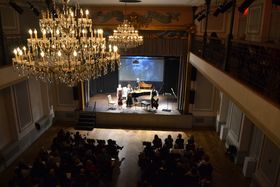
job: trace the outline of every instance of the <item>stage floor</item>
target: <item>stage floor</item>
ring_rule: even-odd
[[[143,96],[137,97],[137,102],[133,103],[132,107],[128,107],[126,106],[126,102],[127,101],[123,100],[123,105],[119,105],[118,106],[116,93],[105,93],[101,94],[97,94],[90,98],[89,106],[88,110],[92,110],[94,106],[95,102],[96,104],[96,112],[100,112],[121,113],[129,113],[150,114],[171,115],[181,115],[177,108],[177,99],[173,97],[175,96],[165,95],[160,95],[158,96],[159,100],[158,105],[159,103],[158,109],[153,108],[153,109],[149,106],[147,107],[141,106],[141,101],[145,101],[150,102],[150,96]],[[112,96],[112,100],[116,103],[114,107],[108,105],[108,100],[107,96],[110,94]]]

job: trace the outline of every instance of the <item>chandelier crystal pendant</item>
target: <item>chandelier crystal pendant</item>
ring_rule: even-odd
[[[132,25],[125,19],[122,24],[117,27],[117,28],[118,29],[113,31],[113,35],[109,36],[109,39],[108,39],[111,44],[118,46],[118,48],[126,49],[131,48],[138,47],[138,46],[143,44],[143,36],[139,36],[138,32],[139,31],[134,29],[133,25]]]
[[[115,67],[119,62],[120,55],[118,53],[118,47],[110,45],[107,48],[105,39],[103,36],[103,29],[92,29],[92,19],[89,18],[89,11],[81,9],[77,3],[74,7],[69,6],[67,0],[63,0],[62,9],[55,7],[55,14],[47,11],[41,13],[42,18],[39,21],[40,30],[42,34],[42,37],[38,37],[38,33],[36,29],[28,31],[30,36],[27,40],[27,47],[18,47],[14,49],[13,65],[20,73],[20,75],[31,76],[51,83],[53,82],[65,84],[69,86],[73,86],[82,81],[92,78],[96,78],[107,73],[108,69],[112,71],[115,70]]]

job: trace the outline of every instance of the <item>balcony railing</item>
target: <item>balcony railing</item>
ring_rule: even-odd
[[[229,57],[229,61],[226,69],[226,73],[235,78],[252,89],[258,92],[266,97],[275,103],[280,104],[280,48],[272,45],[258,44],[250,42],[240,41],[233,41],[230,50]],[[224,71],[223,65],[225,56],[225,48],[223,40],[216,40],[211,39],[207,42],[204,54],[202,50],[203,42],[202,37],[194,37],[193,39],[191,52],[192,52],[223,71]]]
[[[224,41],[216,38],[210,38],[206,45],[204,53],[203,52],[203,38],[201,37],[195,37],[193,38],[192,47],[192,52],[197,55],[201,57],[202,57],[203,54],[203,58],[209,62],[213,65],[217,66],[218,68],[222,68],[224,59],[224,52],[225,50]]]

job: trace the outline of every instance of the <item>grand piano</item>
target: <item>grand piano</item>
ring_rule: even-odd
[[[134,98],[145,95],[151,95],[151,92],[154,90],[150,89],[137,89],[139,90],[135,90],[131,92],[130,92],[133,98]]]
[[[140,89],[148,89],[148,90],[153,88],[153,85],[151,84],[146,83],[142,81],[138,83],[139,90]]]

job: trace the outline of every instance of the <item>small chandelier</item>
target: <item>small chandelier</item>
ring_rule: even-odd
[[[133,48],[143,44],[143,36],[139,36],[138,33],[138,31],[134,29],[133,25],[132,25],[125,19],[122,24],[117,27],[117,28],[118,29],[113,31],[113,35],[109,36],[109,39],[108,39],[110,43],[115,45],[126,50],[126,49],[131,48]]]
[[[106,46],[106,42],[103,36],[103,29],[92,29],[92,21],[89,17],[89,11],[81,9],[77,3],[74,8],[70,7],[67,0],[63,0],[62,5],[63,3],[62,9],[54,8],[55,12],[50,13],[49,11],[43,12],[41,13],[42,17],[39,21],[40,30],[43,36],[39,38],[37,30],[29,30],[30,38],[27,39],[27,47],[15,48],[14,51],[13,65],[20,73],[20,75],[33,76],[36,78],[52,83],[53,82],[65,84],[69,86],[73,86],[82,81],[92,78],[96,78],[107,73],[110,70],[115,70],[115,66],[119,64],[120,54],[119,56],[117,46]]]

